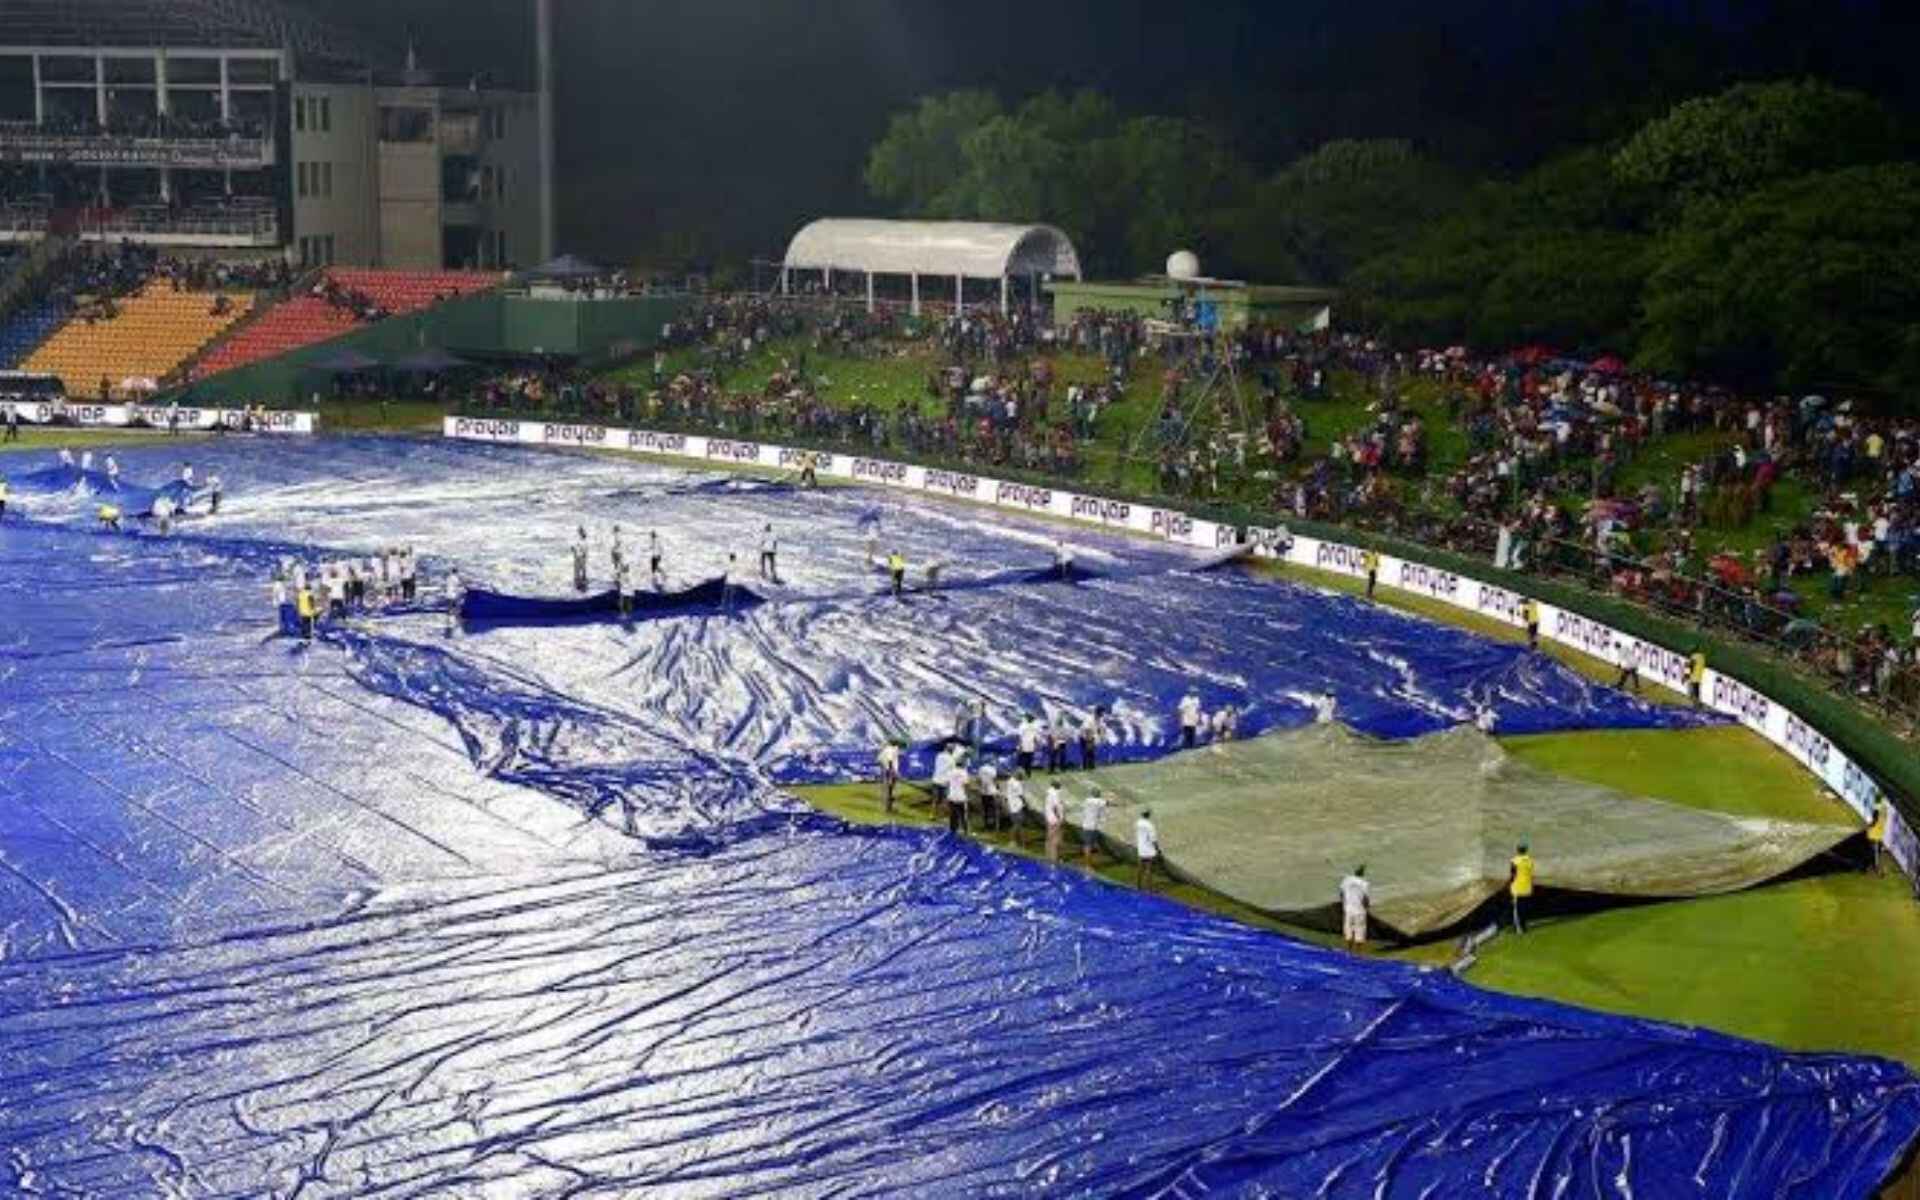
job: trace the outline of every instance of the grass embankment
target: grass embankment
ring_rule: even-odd
[[[944,415],[946,407],[927,390],[928,376],[947,362],[934,342],[922,340],[892,344],[853,356],[816,350],[806,338],[774,339],[722,374],[722,388],[731,393],[760,392],[774,374],[802,361],[822,400],[845,409],[867,404],[887,414],[906,409],[929,416]],[[1159,491],[1155,455],[1144,443],[1134,452],[1142,430],[1158,419],[1164,365],[1157,359],[1135,361],[1123,394],[1101,414],[1092,443],[1084,447],[1083,477],[1091,484],[1149,494]],[[1344,436],[1368,424],[1370,398],[1359,378],[1337,372],[1330,399],[1295,406],[1307,422],[1306,456],[1324,456],[1333,439]],[[1053,356],[1057,417],[1065,419],[1063,393],[1067,384],[1095,385],[1107,377],[1106,363],[1098,356],[1066,350]],[[1440,429],[1437,400],[1423,395],[1419,406],[1445,445],[1464,453],[1464,438]],[[614,371],[608,379],[650,388],[653,366],[648,360]],[[668,355],[665,365],[668,376],[703,365],[697,351],[683,349]],[[1241,398],[1250,410],[1258,409],[1260,386],[1256,376],[1241,374]],[[1249,484],[1250,492],[1220,499],[1264,500],[1272,484]]]
[[[883,351],[855,356],[814,349],[806,338],[771,341],[724,375],[723,385],[731,392],[759,391],[776,371],[805,358],[807,372],[827,402],[846,408],[869,403],[887,413],[911,405],[931,414],[940,408],[925,388],[928,374],[943,363],[936,346],[928,340],[891,344]],[[1093,444],[1086,449],[1085,478],[1092,484],[1151,495],[1159,489],[1152,453],[1129,454],[1141,431],[1158,417],[1162,367],[1157,360],[1137,362],[1122,399],[1103,414]],[[1836,602],[1827,595],[1824,575],[1790,580],[1805,612],[1840,630],[1885,623],[1904,635],[1909,614],[1920,597],[1911,581],[1866,580],[1866,589]],[[1748,562],[1780,532],[1812,517],[1822,498],[1795,478],[1775,486],[1770,508],[1736,529],[1696,528],[1695,547],[1704,558],[1727,551]],[[1616,493],[1624,496],[1651,482],[1672,497],[1684,465],[1702,462],[1734,443],[1735,433],[1702,431],[1672,434],[1648,445],[1616,474]],[[1333,441],[1369,426],[1374,398],[1370,384],[1351,372],[1332,373],[1332,394],[1324,400],[1295,402],[1294,409],[1308,425],[1303,463],[1324,456]],[[1396,389],[1408,409],[1421,417],[1427,430],[1428,480],[1441,480],[1465,462],[1471,452],[1464,430],[1447,412],[1445,386],[1432,378],[1403,379]],[[1065,351],[1054,358],[1056,377],[1063,382],[1095,383],[1104,378],[1105,366],[1097,356]],[[1255,481],[1220,499],[1263,504],[1270,498],[1272,483]],[[610,378],[647,386],[651,380],[650,361],[616,371]],[[668,357],[668,373],[700,366],[698,351],[680,350]],[[1242,393],[1249,407],[1258,404],[1258,375],[1242,374]],[[1557,497],[1577,512],[1588,497],[1574,491]],[[1432,499],[1444,507],[1451,503],[1438,494]]]

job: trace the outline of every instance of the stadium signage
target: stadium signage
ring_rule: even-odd
[[[1622,666],[1638,662],[1644,675],[1650,675],[1658,682],[1677,691],[1685,688],[1690,670],[1689,656],[1640,639],[1622,636],[1620,640],[1624,649]]]
[[[922,484],[924,490],[941,492],[959,497],[970,498],[977,496],[980,481],[976,476],[936,469],[928,469],[925,473]]]
[[[996,504],[1036,511],[1045,511],[1052,509],[1054,493],[1050,490],[1019,483],[1003,482],[997,485],[994,500]]]
[[[1816,770],[1823,772],[1833,751],[1832,743],[1793,713],[1787,713],[1782,744],[1799,759]]]
[[[520,435],[520,423],[516,421],[463,418],[457,418],[454,423],[454,437],[517,441]]]
[[[0,151],[0,159],[28,163],[68,163],[76,165],[134,165],[196,167],[258,166],[272,161],[267,142],[256,139],[117,139],[51,136],[40,134],[24,139],[14,134]]]
[[[1608,626],[1556,607],[1551,628],[1553,639],[1572,646],[1609,662],[1615,662],[1616,633]]]
[[[1133,508],[1128,502],[1076,495],[1071,498],[1070,515],[1077,519],[1093,520],[1108,525],[1130,525]]]
[[[784,468],[804,469],[810,465],[817,472],[832,472],[835,458],[829,454],[803,449],[781,447],[777,455],[777,466]]]
[[[85,427],[127,428],[142,426],[165,427],[175,422],[183,429],[212,429],[221,425],[238,429],[250,416],[245,410],[208,408],[85,403],[0,402],[0,415],[14,412],[23,423],[40,425],[55,424]],[[256,419],[255,428],[263,432],[311,434],[318,428],[318,415],[310,412],[273,411],[267,413],[263,422]]]
[[[599,445],[605,443],[608,431],[605,427],[573,424],[545,424],[543,432],[543,441],[583,445]]]
[[[851,477],[857,480],[867,480],[887,484],[903,484],[907,476],[907,465],[879,460],[857,457],[852,460]]]
[[[1483,583],[1478,585],[1473,608],[1480,613],[1493,615],[1510,624],[1525,625],[1524,598],[1510,590]]]
[[[1743,684],[1723,674],[1715,673],[1711,681],[1710,703],[1713,708],[1736,715],[1745,723],[1762,732],[1766,732],[1773,703],[1766,697]]]
[[[1355,575],[1366,575],[1366,552],[1359,548],[1337,543],[1317,542],[1313,565],[1321,569],[1333,570]]]
[[[761,446],[757,443],[718,439],[709,439],[706,444],[705,458],[714,459],[724,459],[737,462],[755,462],[759,460]]]
[[[1456,574],[1424,565],[1402,561],[1398,574],[1399,586],[1405,590],[1422,592],[1433,597],[1453,600],[1460,590],[1461,580]]]
[[[1159,509],[1153,509],[1150,515],[1150,525],[1151,531],[1171,541],[1185,542],[1190,539],[1194,526],[1193,519],[1185,514],[1175,511]]]
[[[627,433],[627,449],[669,455],[678,455],[686,453],[688,440],[685,434],[663,433],[630,429]]]

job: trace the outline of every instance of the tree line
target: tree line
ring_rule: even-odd
[[[1011,108],[987,91],[958,91],[927,97],[894,117],[867,157],[864,182],[877,200],[902,217],[1052,222],[1072,234],[1091,275],[1122,278],[1157,269],[1173,248],[1195,249],[1210,272],[1259,282],[1332,284],[1344,288],[1343,322],[1408,342],[1499,351],[1537,342],[1573,355],[1622,354],[1643,370],[1794,389],[1837,388],[1901,395],[1920,385],[1920,172],[1908,131],[1873,97],[1813,80],[1742,84],[1681,103],[1613,142],[1573,147],[1519,174],[1475,177],[1399,138],[1333,140],[1269,173],[1254,168],[1206,123],[1178,117],[1126,115],[1098,92],[1043,92]]]

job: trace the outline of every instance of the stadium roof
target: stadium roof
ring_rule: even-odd
[[[820,219],[802,228],[789,244],[783,264],[789,268],[850,270],[877,274],[942,276],[993,279],[1028,273],[1081,276],[1077,253],[1066,233],[1050,225],[946,221],[900,221],[865,219]]]
[[[5,0],[0,3],[0,45],[47,47],[168,47],[210,49],[289,49],[299,56],[335,62],[367,64],[375,60],[370,47],[361,40],[273,0]]]

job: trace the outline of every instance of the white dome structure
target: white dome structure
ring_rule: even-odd
[[[1187,250],[1179,250],[1170,255],[1166,261],[1165,273],[1170,278],[1176,280],[1193,280],[1200,277],[1200,262],[1196,254]]]

